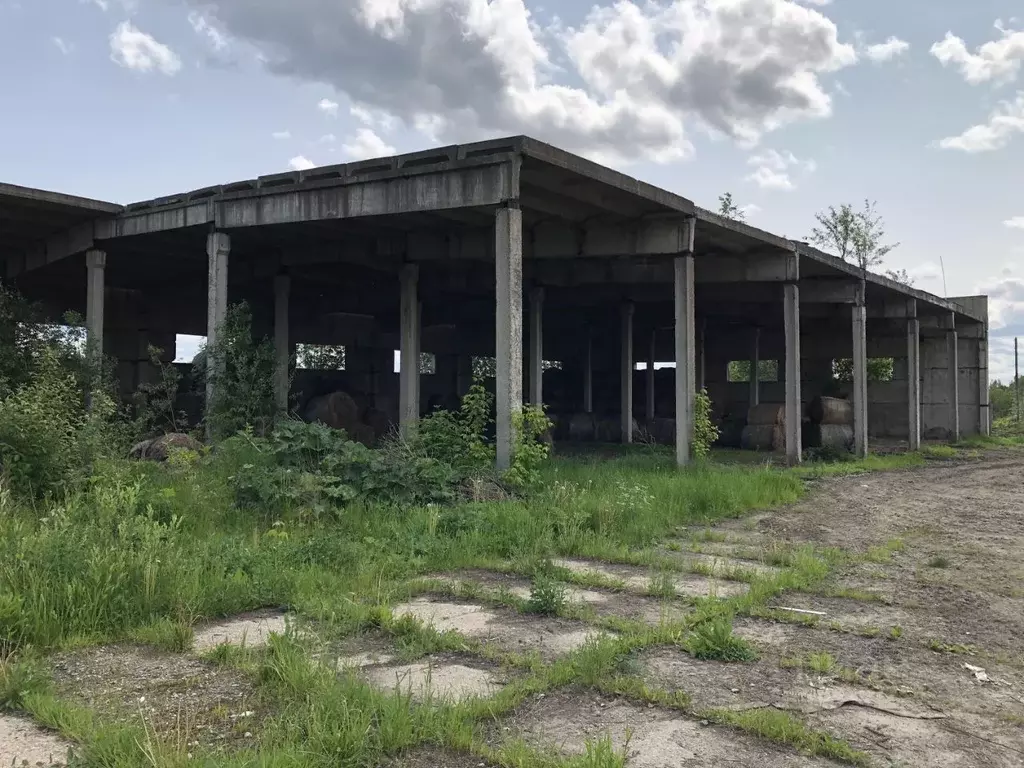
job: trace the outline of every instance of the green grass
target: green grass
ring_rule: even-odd
[[[925,458],[932,459],[946,460],[958,457],[961,453],[954,446],[948,445],[927,445],[922,447],[920,452]]]
[[[932,555],[927,562],[927,566],[933,568],[947,568],[951,565],[951,561],[947,556],[941,555]]]
[[[92,484],[43,510],[0,497],[0,647],[15,654],[0,669],[0,707],[20,709],[82,744],[88,763],[116,768],[190,765],[180,744],[137,721],[116,728],[91,712],[57,700],[37,672],[36,652],[127,639],[177,653],[191,646],[193,625],[205,619],[267,606],[289,606],[326,644],[363,630],[384,633],[405,661],[440,652],[475,653],[504,670],[509,684],[491,699],[454,705],[443,701],[416,702],[395,691],[378,691],[313,659],[313,647],[294,637],[276,638],[266,651],[216,649],[206,657],[251,675],[274,710],[260,737],[260,759],[244,751],[215,759],[218,766],[369,765],[419,744],[435,744],[505,766],[621,767],[624,755],[608,741],[594,741],[580,757],[556,759],[523,743],[488,740],[488,725],[539,693],[574,684],[666,708],[688,709],[686,692],[663,691],[637,671],[636,654],[655,645],[677,646],[702,659],[741,662],[757,658],[751,646],[732,632],[732,615],[762,612],[765,602],[785,589],[816,589],[844,553],[812,546],[776,548],[766,558],[784,570],[767,576],[744,570],[731,575],[749,583],[749,593],[725,600],[696,600],[688,616],[656,627],[594,615],[592,609],[565,603],[565,581],[605,587],[607,580],[550,567],[552,557],[597,557],[651,569],[650,593],[669,599],[674,594],[673,575],[681,566],[656,548],[682,526],[703,526],[705,542],[723,539],[710,525],[800,498],[809,469],[707,463],[678,471],[668,451],[625,451],[616,457],[571,456],[556,459],[544,468],[541,487],[529,498],[422,508],[352,505],[338,515],[278,519],[234,508],[230,479],[242,458],[216,454],[172,467],[112,463],[98,468]],[[395,619],[387,607],[425,590],[524,611],[578,618],[618,632],[548,665],[535,654],[507,654],[452,632],[439,633],[408,618]],[[723,721],[807,752],[850,760],[843,743],[786,721],[733,712]],[[423,577],[472,567],[532,576],[534,585],[528,600],[477,585],[425,581]],[[199,749],[196,765],[210,757]]]
[[[790,713],[772,709],[753,709],[744,711],[713,710],[704,714],[707,719],[736,727],[742,730],[776,742],[789,745],[806,754],[835,759],[852,765],[865,766],[871,764],[867,754],[854,749],[845,741],[813,729]]]

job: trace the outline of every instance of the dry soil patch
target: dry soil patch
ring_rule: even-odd
[[[567,755],[578,755],[586,752],[587,745],[608,736],[617,751],[625,752],[628,768],[677,768],[681,766],[739,766],[743,768],[763,768],[767,765],[784,767],[832,765],[828,762],[803,756],[766,742],[752,738],[732,729],[705,725],[682,714],[595,693],[589,690],[567,689],[532,700],[507,721],[507,737],[521,737],[535,746],[553,748]]]
[[[0,713],[0,767],[21,766],[25,764],[35,767],[40,766],[47,768],[66,765],[70,744],[51,731],[46,730],[26,719]]]
[[[94,709],[104,718],[117,723],[139,723],[143,717],[149,727],[162,734],[180,734],[187,731],[187,740],[210,746],[228,745],[239,746],[254,745],[261,722],[268,713],[249,680],[241,672],[183,655],[159,653],[143,648],[115,646],[95,648],[58,656],[53,659],[53,673],[58,692],[61,696]]]
[[[480,758],[471,754],[448,751],[432,747],[425,747],[412,750],[392,758],[382,763],[382,768],[493,768],[490,764],[485,762]]]

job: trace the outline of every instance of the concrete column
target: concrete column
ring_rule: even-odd
[[[652,331],[649,346],[647,358],[646,395],[646,420],[648,424],[652,423],[656,416],[655,411],[655,401],[656,397],[655,386],[656,341],[657,337],[656,331]]]
[[[213,401],[215,388],[214,380],[223,369],[223,362],[216,353],[217,334],[226,317],[228,304],[228,263],[231,246],[230,237],[226,232],[211,232],[207,239],[208,271],[208,293],[206,401],[208,405]],[[209,423],[207,429],[209,435]]]
[[[978,358],[977,363],[978,367],[979,429],[980,434],[987,436],[991,434],[991,416],[988,365],[988,329],[987,324],[983,327],[981,336],[978,340],[977,347]]]
[[[910,450],[915,451],[920,449],[921,443],[921,377],[920,354],[920,321],[914,317],[907,320],[907,375],[908,397],[908,438]]]
[[[946,334],[947,357],[948,363],[949,400],[950,404],[949,411],[949,426],[951,442],[957,442],[960,438],[959,391],[958,335],[956,330],[949,330]]]
[[[291,352],[289,320],[290,277],[286,274],[280,274],[274,277],[274,334],[275,356],[274,385],[275,403],[280,413],[287,413],[290,384],[289,371]]]
[[[761,329],[757,327],[754,331],[753,343],[749,379],[750,385],[749,406],[753,407],[760,404],[760,390],[759,373],[760,351],[760,339]]]
[[[509,469],[513,457],[514,443],[514,420],[522,408],[522,216],[520,208],[504,207],[497,210],[495,218],[496,350],[496,464],[499,471]]]
[[[787,461],[792,465],[798,464],[802,459],[802,418],[800,350],[800,310],[799,287],[796,283],[784,284],[783,298],[784,308],[785,359],[785,431]]]
[[[864,283],[862,282],[858,291],[858,298],[852,309],[852,335],[853,402],[854,418],[854,447],[855,455],[862,458],[867,456],[869,450],[868,439],[867,363],[867,317],[864,292]]]
[[[696,335],[694,307],[694,284],[695,262],[693,252],[693,221],[688,225],[690,250],[674,258],[674,313],[675,317],[674,334],[675,360],[676,452],[677,465],[684,466],[691,461],[691,450],[695,386],[695,351]]]
[[[418,264],[402,264],[400,271],[400,359],[399,384],[399,423],[402,436],[407,438],[412,435],[419,417],[419,333],[420,307],[417,295],[418,283]]]
[[[86,310],[87,352],[95,364],[102,360],[104,340],[104,309],[106,252],[94,249],[86,251],[87,281]]]
[[[585,413],[593,413],[593,372],[592,337],[588,331],[585,345],[583,375],[583,409]]]
[[[544,289],[540,287],[535,287],[530,289],[529,300],[529,367],[530,403],[537,406],[543,406],[543,317]]]
[[[632,444],[633,434],[633,369],[634,365],[633,348],[633,329],[634,305],[626,302],[621,309],[621,354],[620,373],[621,379],[620,396],[621,440],[623,444]]]

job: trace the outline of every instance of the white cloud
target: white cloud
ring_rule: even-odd
[[[353,104],[350,108],[350,112],[351,116],[364,125],[371,128],[378,128],[386,132],[390,132],[396,128],[399,120],[392,114],[386,111],[358,104]]]
[[[276,140],[287,140],[291,138],[291,134],[289,130],[284,130],[272,133],[272,137]]]
[[[211,25],[203,15],[197,12],[190,12],[188,15],[188,20],[194,31],[199,35],[205,38],[214,51],[222,52],[228,48],[230,42],[228,37],[221,31],[217,28]]]
[[[1024,216],[1018,216],[1008,219],[1003,222],[1006,227],[1020,229],[1024,229]]]
[[[748,157],[748,164],[756,168],[746,179],[755,183],[763,189],[769,189],[790,190],[796,188],[790,174],[794,171],[813,172],[816,168],[814,161],[801,161],[792,152],[786,151],[780,152],[773,149],[767,149]]]
[[[864,51],[866,56],[873,62],[880,63],[888,61],[903,55],[911,48],[909,43],[894,36],[890,36],[885,42],[867,46]]]
[[[854,46],[839,42],[837,26],[819,11],[788,0],[666,0],[659,3],[622,0],[593,8],[578,26],[543,25],[522,0],[360,0],[338,3],[325,0],[295,0],[286,4],[273,0],[186,0],[195,8],[209,8],[222,28],[258,47],[272,73],[333,86],[364,110],[379,110],[408,124],[429,127],[431,139],[459,141],[501,133],[527,133],[579,152],[622,158],[670,161],[692,153],[691,130],[695,125],[750,145],[767,133],[794,122],[829,117],[832,103],[822,78],[857,61]]]
[[[953,65],[959,69],[961,75],[968,83],[977,84],[992,81],[998,83],[1012,81],[1018,73],[1024,60],[1024,31],[1016,31],[1005,29],[998,19],[994,25],[1001,35],[998,39],[984,43],[972,55],[962,39],[948,32],[943,40],[934,44],[929,50],[943,66]]]
[[[73,52],[74,48],[73,44],[67,42],[62,38],[58,36],[55,36],[51,38],[54,45],[55,45],[62,55],[67,56]]]
[[[751,203],[739,207],[739,211],[744,217],[748,217],[753,216],[760,212],[762,208],[755,204]]]
[[[318,143],[323,144],[332,144],[337,141],[337,137],[333,133],[329,133],[322,136],[318,139]]]
[[[990,115],[987,122],[970,127],[958,136],[947,137],[937,141],[937,146],[944,149],[952,149],[970,153],[975,153],[998,150],[1006,146],[1013,138],[1015,134],[1024,133],[1024,90],[1017,94],[1015,101],[1002,101]]]
[[[168,76],[176,74],[181,69],[181,61],[177,54],[167,46],[157,41],[151,36],[139,30],[129,21],[120,23],[109,38],[112,60],[121,66],[141,72],[150,72],[154,69]]]
[[[318,109],[327,115],[333,117],[337,116],[339,108],[339,104],[335,101],[331,100],[327,98],[323,98],[317,105]]]
[[[930,283],[938,281],[941,285],[942,277],[942,270],[939,264],[932,262],[925,263],[916,265],[907,269],[908,274],[914,279],[915,284]]]
[[[317,165],[304,156],[300,155],[292,158],[289,162],[289,169],[297,171],[308,170],[315,167]]]
[[[371,129],[367,128],[360,128],[354,135],[349,137],[340,149],[348,159],[355,160],[369,159],[383,157],[395,154],[397,150],[388,144]]]
[[[80,3],[89,3],[93,4],[98,7],[102,11],[107,11],[109,7],[109,3],[108,0],[80,0]]]

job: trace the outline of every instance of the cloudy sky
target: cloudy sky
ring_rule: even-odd
[[[124,203],[256,175],[500,135],[525,133],[599,160],[712,208],[730,190],[755,225],[788,237],[806,239],[816,212],[830,204],[875,199],[895,248],[885,266],[909,271],[919,287],[941,295],[990,294],[993,319],[992,373],[1005,379],[1012,368],[1012,335],[1024,332],[1024,21],[1018,0],[657,0],[0,0],[0,85],[7,109],[0,123],[0,180]]]

